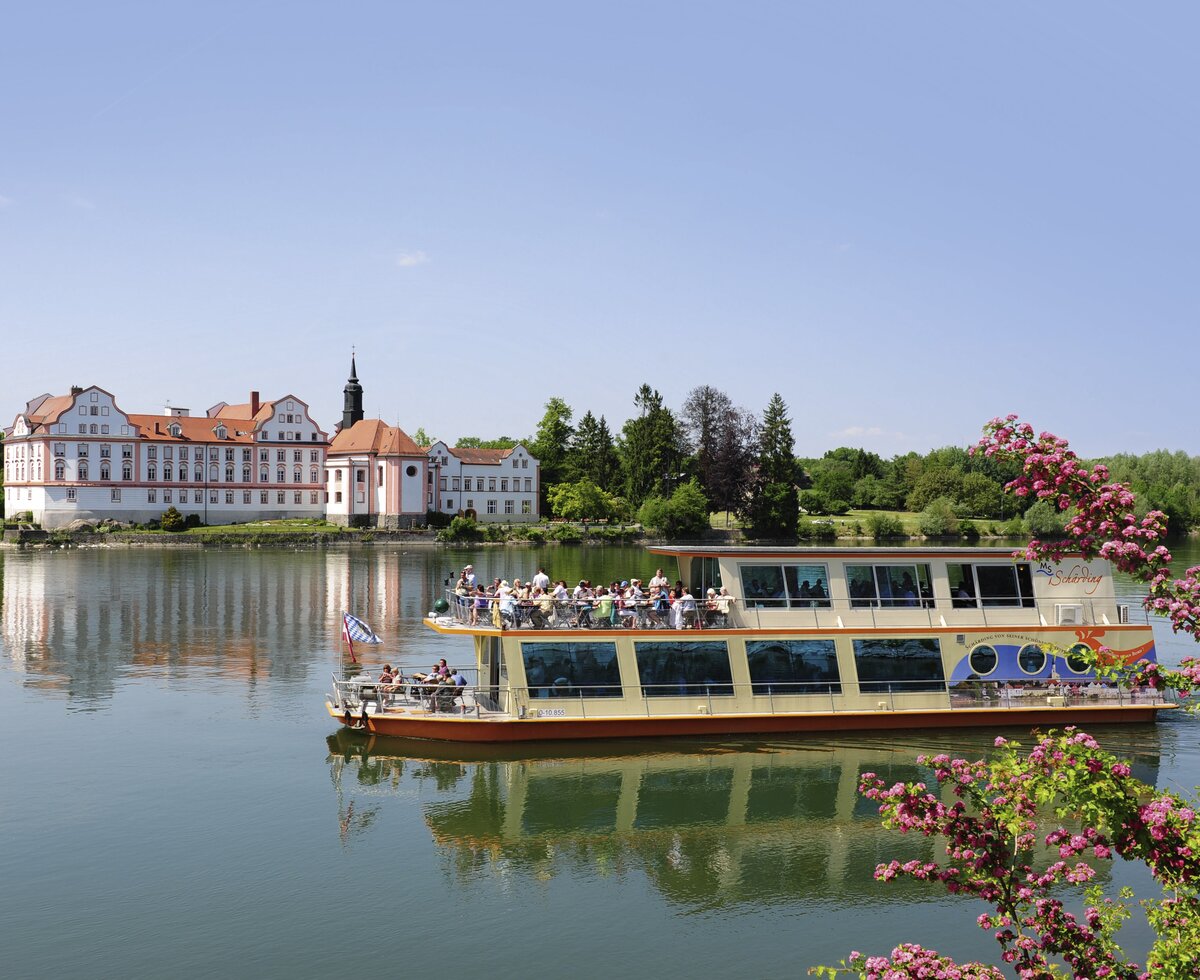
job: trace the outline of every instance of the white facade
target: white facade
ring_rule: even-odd
[[[540,464],[522,444],[510,450],[491,450],[454,448],[439,440],[426,450],[430,465],[427,480],[426,496],[430,508],[447,514],[472,516],[480,522],[501,523],[535,522],[539,520]]]
[[[337,524],[386,528],[412,527],[425,524],[428,506],[425,490],[428,462],[424,454],[405,432],[376,419],[357,421],[351,428],[339,431],[332,442],[327,459],[326,504],[328,520]]]
[[[112,394],[95,386],[86,389],[74,388],[69,395],[36,397],[16,419],[4,442],[6,511],[10,516],[31,511],[32,520],[47,529],[63,527],[80,518],[92,522],[109,519],[143,524],[158,518],[171,505],[185,515],[195,514],[206,524],[220,524],[282,518],[321,518],[324,514],[324,466],[328,437],[309,416],[307,405],[291,394],[273,402],[260,402],[256,392],[246,405],[217,404],[203,417],[193,417],[183,408],[162,416],[130,415],[119,409]]]

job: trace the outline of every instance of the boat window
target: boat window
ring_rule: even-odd
[[[1040,646],[1034,643],[1025,644],[1019,651],[1017,659],[1019,667],[1024,673],[1032,675],[1040,674],[1044,670],[1047,658],[1045,653]]]
[[[694,574],[699,574],[699,582],[695,583],[700,591],[692,593],[699,595],[704,595],[709,587],[719,591],[723,584],[720,571],[719,560],[711,557],[699,558],[693,565]]]
[[[981,644],[973,649],[969,655],[969,665],[973,673],[982,677],[987,675],[994,671],[998,662],[998,657],[994,648],[986,644]]]
[[[963,564],[959,563],[949,563],[946,568],[953,605],[959,608],[974,608],[980,603],[985,607],[1030,607],[1034,605],[1032,579],[1028,563]]]
[[[733,690],[727,644],[723,641],[657,641],[634,643],[643,696],[684,696],[733,695]]]
[[[931,608],[933,604],[930,568],[929,564],[888,564],[884,565],[846,565],[846,572],[852,607],[920,607]]]
[[[763,640],[746,642],[746,650],[754,694],[829,693],[841,693],[840,678],[834,640]]]
[[[1068,669],[1077,674],[1084,674],[1089,672],[1091,668],[1087,658],[1091,652],[1091,648],[1081,642],[1072,646],[1067,652],[1066,663]]]
[[[740,565],[743,595],[746,605],[753,607],[829,607],[828,586],[828,570],[826,564],[807,564],[767,565]]]
[[[944,689],[944,674],[940,644],[937,639],[879,639],[853,640],[854,652],[861,691],[903,693]]]
[[[532,698],[579,697],[619,697],[623,694],[616,654],[616,644],[611,642],[522,642],[521,647],[529,693]]]

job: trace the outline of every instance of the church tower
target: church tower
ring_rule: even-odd
[[[353,353],[350,375],[344,390],[344,408],[341,431],[347,430],[364,418],[363,405],[363,390],[357,378],[355,358]]]

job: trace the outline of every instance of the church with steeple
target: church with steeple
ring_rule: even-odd
[[[356,356],[352,353],[350,375],[344,388],[344,408],[342,420],[327,453],[327,520],[347,526],[396,529],[425,525],[427,511],[434,506],[434,485],[430,463],[424,450],[403,430],[377,419],[365,419],[363,404],[363,388],[357,375]]]

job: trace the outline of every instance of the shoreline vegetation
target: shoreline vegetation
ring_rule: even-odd
[[[440,529],[428,526],[409,529],[351,528],[322,521],[295,519],[193,527],[174,531],[104,521],[75,528],[44,530],[32,524],[11,521],[4,524],[3,545],[20,548],[101,547],[322,547],[340,545],[397,543],[420,544],[610,544],[659,543],[669,540],[637,523],[544,520],[535,524],[484,524],[459,518]],[[981,520],[969,524],[967,533],[923,534],[920,512],[862,510],[834,518],[801,518],[792,545],[850,545],[926,541],[969,545],[993,540],[1006,543],[1030,531],[1020,516],[1004,521]],[[743,525],[730,513],[711,514],[708,531],[695,540],[720,541],[733,544],[780,543],[748,536]]]

